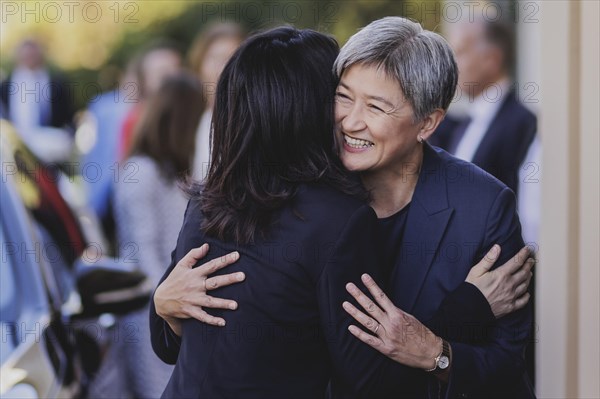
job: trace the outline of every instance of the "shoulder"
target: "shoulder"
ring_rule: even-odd
[[[151,158],[147,156],[141,155],[133,155],[125,160],[120,166],[122,170],[132,170],[133,177],[148,178],[152,178],[160,174],[159,166],[156,161]]]
[[[46,69],[48,75],[48,79],[55,84],[60,85],[65,85],[67,80],[66,75],[61,71],[54,68],[49,68],[51,69]]]
[[[529,126],[531,128],[535,129],[537,126],[537,116],[520,101],[515,93],[512,92],[507,95],[505,102],[499,112],[499,116],[503,119],[514,124]],[[512,134],[519,134],[519,131],[513,131]]]
[[[352,196],[343,193],[336,189],[326,185],[318,184],[306,184],[301,186],[293,202],[292,206],[302,214],[310,216],[314,219],[319,216],[323,219],[347,220],[351,215],[366,204],[364,202]]]
[[[303,230],[301,236],[312,242],[326,243],[331,246],[336,243],[346,235],[348,230],[356,231],[367,230],[376,220],[376,215],[370,206],[361,200],[324,185],[303,185],[290,208],[288,215],[294,218],[299,222],[299,227]]]
[[[508,187],[494,176],[474,164],[455,157],[442,149],[433,146],[428,156],[435,159],[431,162],[427,163],[428,167],[421,171],[426,175],[423,180],[429,181],[434,184],[438,184],[442,181],[446,184],[446,188],[449,200],[455,199],[459,201],[465,198],[481,201],[488,203],[496,198],[502,191],[506,190],[511,191]],[[472,205],[472,200],[467,202]]]
[[[142,195],[146,196],[156,191],[157,187],[161,186],[162,178],[159,167],[155,161],[149,157],[136,155],[127,159],[120,164],[118,174],[114,177],[118,178],[115,185],[115,194],[117,198],[121,197],[126,197],[130,199]]]

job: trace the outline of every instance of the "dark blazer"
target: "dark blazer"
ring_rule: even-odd
[[[519,170],[535,137],[537,130],[537,119],[535,115],[520,103],[515,93],[510,91],[497,112],[474,155],[472,162],[501,181],[517,193],[519,177]],[[430,144],[448,150],[452,136],[459,124],[454,118],[447,117],[441,124],[429,140]]]
[[[171,398],[276,398],[287,397],[310,398],[324,397],[330,379],[333,396],[340,397],[397,397],[411,384],[403,376],[413,371],[385,357],[353,337],[346,329],[352,320],[341,307],[344,300],[352,300],[345,290],[347,281],[360,282],[361,273],[368,272],[380,281],[382,272],[377,246],[373,241],[376,216],[371,207],[327,187],[303,186],[295,200],[276,215],[274,226],[268,236],[252,245],[235,246],[204,235],[200,228],[202,216],[197,202],[190,201],[171,264],[163,279],[189,250],[207,241],[210,245],[209,254],[201,263],[234,250],[240,251],[240,260],[219,273],[246,272],[246,282],[212,291],[213,296],[235,299],[240,306],[236,311],[210,310],[211,314],[224,317],[227,323],[225,327],[212,327],[193,319],[183,321],[183,339],[178,338],[163,320],[157,316],[152,302],[150,320],[153,349],[164,362],[177,364],[163,397]],[[444,310],[437,313],[442,317],[456,315],[461,309],[476,320],[493,320],[493,315],[484,297],[476,288],[465,283],[451,302],[455,310]],[[448,324],[439,320],[435,325]]]
[[[423,165],[407,217],[407,222],[399,258],[392,273],[391,281],[393,300],[397,306],[421,320],[427,320],[435,313],[443,299],[464,281],[471,267],[477,263],[496,242],[503,248],[496,266],[505,263],[524,246],[513,192],[503,184],[473,164],[459,160],[442,150],[425,144]],[[452,341],[453,360],[448,390],[449,397],[533,397],[533,392],[526,378],[523,355],[528,339],[532,318],[529,306],[502,318],[486,331],[481,343],[476,345]],[[427,378],[422,372],[410,379],[417,392],[423,392],[428,383]],[[461,335],[469,335],[471,326],[458,322],[449,327],[462,330]]]
[[[57,73],[49,72],[50,114],[50,120],[43,125],[59,128],[72,127],[74,111],[73,113],[72,95],[63,77]],[[16,89],[11,87],[12,82],[10,74],[7,79],[0,83],[0,100],[4,107],[4,111],[7,117],[10,115],[10,104],[9,97],[11,92]],[[44,89],[43,93],[47,96],[48,91]]]

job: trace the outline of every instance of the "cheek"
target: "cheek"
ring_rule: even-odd
[[[339,123],[343,117],[343,110],[341,106],[337,103],[335,103],[334,108],[334,119],[336,123]]]

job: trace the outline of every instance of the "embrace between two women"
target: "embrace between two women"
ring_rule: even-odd
[[[248,38],[228,62],[218,82],[213,119],[211,161],[207,178],[193,189],[170,265],[154,295],[150,315],[152,344],[157,356],[176,367],[162,397],[424,397],[437,396],[534,397],[522,360],[532,320],[528,289],[533,261],[523,243],[513,192],[478,168],[426,143],[443,118],[456,90],[458,72],[451,49],[442,37],[405,18],[387,17],[370,24],[351,37],[340,51],[335,40],[318,32],[282,26]]]

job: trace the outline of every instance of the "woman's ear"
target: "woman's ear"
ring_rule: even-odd
[[[425,117],[425,118],[422,122],[422,127],[419,135],[423,140],[427,140],[433,133],[437,128],[443,119],[445,115],[445,111],[441,109],[435,109],[432,113]]]

